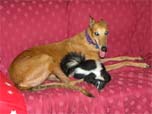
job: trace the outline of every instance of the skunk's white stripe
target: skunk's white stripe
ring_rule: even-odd
[[[99,79],[104,81],[104,79],[102,75],[101,77],[101,72],[99,72],[103,69],[100,62],[96,62],[97,67],[95,69],[89,70],[85,70],[81,68],[76,68],[74,72],[75,73],[87,75],[91,73],[93,73],[97,76],[96,77],[95,79]]]
[[[77,61],[73,60],[72,60],[66,64],[68,69],[69,68],[70,68],[79,64]]]
[[[103,70],[103,69],[100,62],[96,62],[97,68],[96,67],[94,74],[95,72],[96,78],[94,79],[100,79],[104,81],[103,75],[102,77],[101,74],[101,70]]]

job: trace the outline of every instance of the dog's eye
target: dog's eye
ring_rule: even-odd
[[[103,34],[108,35],[110,33],[107,31]]]
[[[99,36],[99,33],[98,32],[94,32],[95,35],[98,36]]]

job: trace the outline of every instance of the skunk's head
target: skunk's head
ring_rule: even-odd
[[[96,79],[94,80],[94,84],[99,91],[100,89],[101,91],[102,87],[103,89],[106,84],[106,82],[102,80]]]
[[[103,76],[104,81],[107,83],[111,80],[111,76],[110,75],[106,70],[105,66],[102,64],[101,63],[102,70],[100,72],[102,78]]]
[[[80,79],[84,79],[84,81],[85,81],[94,85],[95,85],[98,90],[101,90],[106,84],[107,83],[111,80],[111,76],[109,74],[106,70],[104,66],[100,61],[96,61],[92,59],[85,60],[85,55],[84,57],[81,53],[71,52],[69,53],[63,57],[63,58],[60,63],[60,66],[62,70],[66,75],[67,76],[71,75],[71,74],[75,77],[73,78]]]
[[[93,84],[98,90],[100,90],[105,87],[106,84],[111,80],[111,76],[110,75],[106,70],[104,66],[104,65],[99,62],[93,62],[97,65],[94,66],[97,66],[93,69],[89,69],[89,71],[86,71],[86,72],[87,75],[84,77],[84,80],[89,83]],[[88,75],[87,73],[89,73]]]
[[[92,77],[93,82],[92,80],[93,85],[95,85],[95,87],[99,90],[103,89],[107,83],[111,80],[111,76],[110,75],[106,70],[105,66],[101,63],[100,62],[96,62],[96,66],[97,66],[95,70],[94,68],[94,81]]]
[[[106,71],[105,66],[103,64],[101,64],[100,77],[96,77],[94,81],[94,84],[98,90],[100,90],[105,87],[106,84],[111,80],[111,77],[110,74]],[[100,78],[101,77],[101,78]]]

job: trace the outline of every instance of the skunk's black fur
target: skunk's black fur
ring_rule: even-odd
[[[86,61],[85,56],[80,53],[72,52],[69,53],[63,57],[63,58],[60,63],[60,66],[62,70],[66,75],[67,76],[71,76],[71,75],[75,77],[73,78],[80,79],[84,79],[84,81],[85,81],[92,84],[96,86],[99,90],[103,88],[107,82],[108,83],[111,79],[111,78],[108,72],[106,72],[106,70],[103,64],[102,65],[99,61],[91,60],[92,59],[87,60]]]
[[[81,63],[85,62],[85,55],[84,57],[81,53],[71,52],[69,53],[63,57],[63,59],[61,61],[60,66],[62,70],[66,75],[67,76],[68,76],[72,73],[74,69],[80,65]]]

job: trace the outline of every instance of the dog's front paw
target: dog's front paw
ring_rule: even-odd
[[[142,57],[136,57],[135,60],[140,61],[144,61],[144,58]]]
[[[151,66],[149,64],[145,63],[144,62],[142,66],[144,67],[142,68],[150,68]]]

